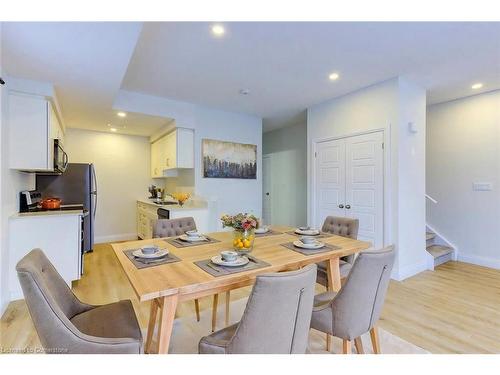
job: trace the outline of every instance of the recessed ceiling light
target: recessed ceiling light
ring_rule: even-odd
[[[483,84],[481,83],[476,83],[472,85],[471,88],[474,89],[479,89],[483,87]]]
[[[332,73],[329,75],[329,79],[333,81],[338,79],[339,78],[339,74],[337,73]]]
[[[212,25],[211,29],[212,33],[216,36],[221,36],[225,34],[225,29],[222,25],[218,24],[214,25]]]
[[[124,116],[125,118],[127,114],[124,112],[117,112],[117,116],[122,117],[123,118]]]
[[[110,131],[115,132],[117,132],[117,129],[115,128],[110,128]]]

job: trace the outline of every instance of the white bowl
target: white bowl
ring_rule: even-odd
[[[200,237],[200,233],[196,230],[190,230],[185,232],[188,237]]]
[[[300,239],[302,243],[307,244],[313,244],[317,242],[316,238],[309,236],[301,236]]]
[[[147,246],[141,247],[141,252],[146,255],[150,255],[155,253],[158,252],[159,248],[155,245],[151,245]]]
[[[221,253],[221,257],[223,261],[229,262],[236,261],[238,257],[238,253],[235,251],[227,250],[229,251],[222,251]]]

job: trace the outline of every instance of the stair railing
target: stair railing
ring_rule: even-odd
[[[435,204],[439,203],[438,202],[438,201],[427,194],[425,194],[425,197]]]

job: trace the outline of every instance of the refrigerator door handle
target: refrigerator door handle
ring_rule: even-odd
[[[97,204],[97,180],[94,168],[92,164],[91,169],[93,184],[93,190],[91,194],[94,195],[94,202],[93,216],[94,220],[96,216]]]

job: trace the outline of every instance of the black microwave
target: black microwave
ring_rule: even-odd
[[[57,173],[62,173],[66,170],[68,163],[68,156],[67,154],[62,147],[62,146],[59,141],[60,140],[55,139],[54,142],[54,172]]]

